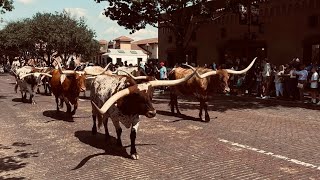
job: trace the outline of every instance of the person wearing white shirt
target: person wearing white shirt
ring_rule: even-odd
[[[310,81],[310,85],[311,91],[310,91],[312,99],[311,102],[315,104],[316,103],[316,99],[318,92],[318,82],[319,76],[316,70],[317,70],[316,67],[314,67],[311,69],[312,75]],[[320,106],[320,103],[318,103],[319,104]]]
[[[297,86],[299,90],[300,97],[300,101],[303,101],[304,99],[304,90],[307,83],[308,73],[309,72],[305,69],[305,65],[300,65],[300,69],[302,70],[298,71],[294,71],[294,73],[292,73],[298,75],[298,86]]]
[[[270,92],[271,76],[272,70],[267,58],[266,57],[263,61],[263,70],[262,74],[263,80],[263,94],[262,98],[265,99],[270,97]]]
[[[275,78],[274,80],[276,92],[276,97],[279,98],[281,96],[283,96],[283,79],[282,75],[284,74],[284,66],[282,65],[280,66],[279,66],[277,70],[273,73],[275,73]]]

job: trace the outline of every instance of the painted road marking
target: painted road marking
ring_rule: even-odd
[[[245,145],[244,145],[237,143],[232,142],[224,139],[220,139],[219,137],[219,141],[222,142],[229,144],[233,146],[239,147],[245,149],[260,153],[262,154],[271,156],[275,158],[287,161],[295,164],[300,165],[311,168],[315,169],[320,170],[320,166],[318,166],[308,163],[300,161],[296,159],[292,159],[288,157],[280,155],[275,154],[271,152],[269,152],[255,148]]]

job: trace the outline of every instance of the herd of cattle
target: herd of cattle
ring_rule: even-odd
[[[131,128],[130,138],[131,140],[131,149],[130,154],[133,159],[138,159],[135,143],[136,136],[139,123],[139,116],[142,115],[151,118],[157,114],[152,104],[152,99],[154,88],[161,86],[170,86],[170,98],[171,112],[174,113],[174,108],[179,115],[177,96],[181,94],[196,97],[200,102],[200,109],[199,116],[202,120],[202,110],[205,110],[205,121],[211,121],[207,110],[208,92],[229,92],[228,81],[230,74],[242,74],[247,72],[253,65],[256,59],[256,57],[246,69],[239,71],[230,70],[230,69],[213,70],[205,68],[196,68],[186,65],[189,68],[173,68],[169,73],[168,80],[158,80],[153,77],[147,76],[133,76],[127,69],[113,71],[108,70],[108,65],[104,68],[97,66],[90,66],[85,68],[81,71],[75,70],[64,70],[58,61],[56,68],[44,67],[40,68],[28,66],[20,67],[14,64],[11,70],[16,80],[15,91],[20,88],[23,103],[27,101],[34,104],[35,100],[33,99],[35,91],[39,92],[39,86],[43,83],[45,94],[53,94],[55,97],[57,112],[61,109],[65,103],[67,107],[67,113],[74,115],[77,109],[80,92],[84,92],[90,88],[90,95],[92,107],[92,117],[93,121],[92,134],[97,134],[97,128],[96,121],[98,121],[98,127],[104,125],[106,139],[110,138],[107,125],[109,117],[116,129],[117,137],[117,144],[122,145],[121,138],[122,128],[121,130],[120,122],[127,128]],[[31,95],[28,101],[27,100],[27,94]],[[72,112],[70,105],[74,106]]]

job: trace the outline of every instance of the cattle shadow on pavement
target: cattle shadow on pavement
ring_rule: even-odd
[[[296,108],[301,108],[315,110],[320,110],[320,106],[313,105],[309,103],[306,104],[293,101],[280,100],[272,99],[258,99],[254,97],[242,97],[232,96],[216,95],[209,98],[208,107],[208,111],[224,112],[230,110],[242,110],[249,109],[253,110],[256,109],[269,108],[278,109],[279,107]],[[178,105],[180,110],[192,110],[199,109],[199,102],[195,98],[185,97],[178,97]],[[168,103],[169,105],[170,97],[168,96],[158,96],[153,101],[154,104]]]
[[[62,112],[64,111],[59,111],[59,112],[55,110],[46,110],[48,111],[44,111],[43,114],[46,117],[48,117],[55,120],[48,121],[45,123],[48,123],[52,121],[59,120],[57,121],[73,122],[74,122],[74,120],[71,114],[70,113]]]
[[[7,96],[4,96],[0,95],[0,99],[7,99]]]
[[[183,114],[180,114],[180,115],[176,113],[174,113],[174,114],[168,111],[158,110],[157,109],[157,114],[163,115],[166,116],[173,116],[179,118],[179,119],[171,121],[173,122],[177,122],[183,120],[195,121],[200,122],[205,122],[203,121],[199,118],[194,117]]]
[[[15,106],[26,104],[30,104],[32,103],[28,100],[30,99],[27,99],[23,101],[22,98],[14,98],[13,97],[12,102],[17,102],[19,103],[12,105]]]
[[[75,170],[78,169],[82,167],[91,159],[98,156],[104,155],[124,157],[124,158],[131,159],[131,157],[127,152],[126,148],[130,148],[130,145],[125,146],[121,146],[121,147],[117,145],[117,141],[115,137],[111,136],[106,141],[105,135],[100,133],[95,134],[97,135],[92,135],[91,131],[78,131],[73,135],[76,137],[83,143],[89,145],[98,149],[102,149],[106,152],[90,155],[86,157],[74,168],[71,170]],[[136,144],[136,146],[156,145],[154,144]]]
[[[116,138],[112,136],[110,136],[106,141],[105,135],[100,133],[95,134],[97,135],[92,135],[91,131],[79,131],[75,132],[75,137],[76,137],[83,143],[89,145],[98,149],[101,149],[105,151],[104,153],[100,153],[91,155],[84,158],[73,170],[78,169],[85,165],[90,159],[96,157],[96,156],[105,155],[118,156],[126,158],[130,158],[130,156],[127,152],[125,147],[121,147],[116,144]]]

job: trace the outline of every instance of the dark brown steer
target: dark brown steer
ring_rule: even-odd
[[[170,87],[170,100],[171,112],[174,113],[174,108],[176,107],[177,114],[181,114],[178,108],[178,104],[177,97],[179,95],[193,96],[197,98],[200,103],[200,107],[199,116],[202,121],[202,111],[204,108],[205,114],[205,121],[209,123],[210,119],[207,109],[208,93],[210,92],[217,93],[219,92],[226,93],[230,91],[230,89],[228,86],[229,74],[243,74],[247,72],[253,65],[256,59],[256,57],[246,69],[240,71],[236,71],[228,69],[223,69],[214,71],[214,70],[206,68],[196,68],[196,71],[200,74],[200,77],[194,76],[185,83],[178,86]],[[183,78],[194,71],[191,69],[187,69],[179,67],[172,70],[169,74],[169,79],[171,80]]]

